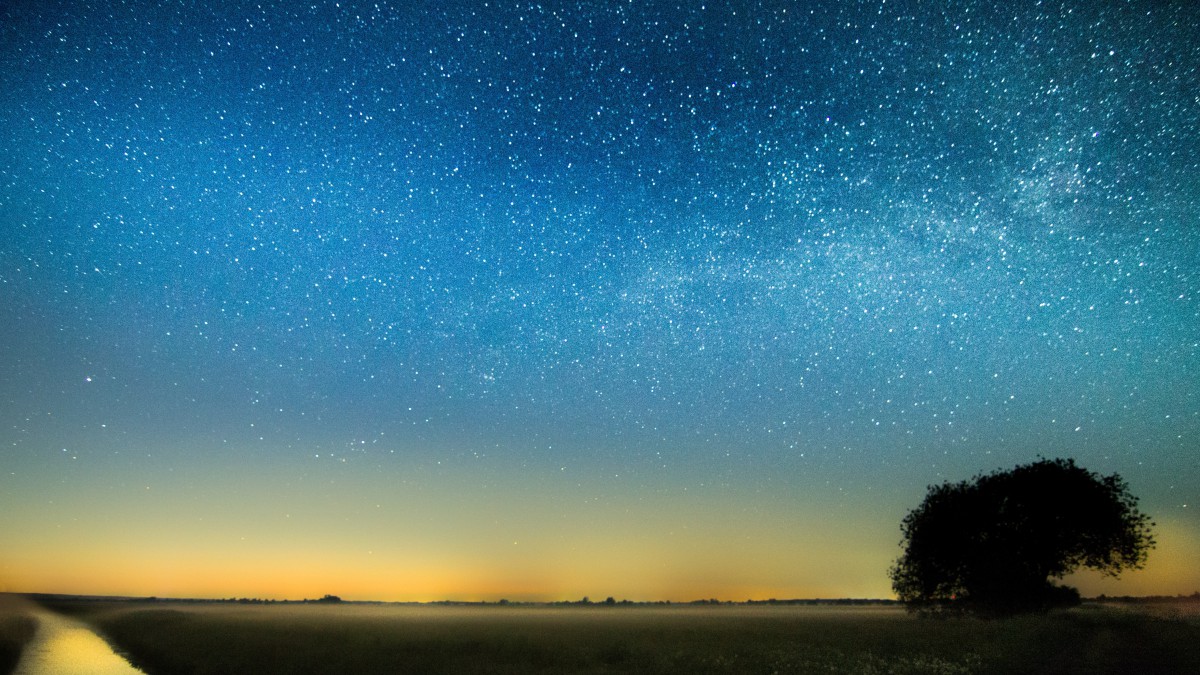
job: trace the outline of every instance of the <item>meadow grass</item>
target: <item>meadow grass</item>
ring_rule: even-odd
[[[29,604],[22,599],[0,594],[0,673],[10,673],[15,669],[25,645],[33,638],[37,625],[36,620],[29,615]]]
[[[587,608],[330,605],[197,605],[163,603],[79,603],[53,606],[91,623],[136,665],[152,675],[188,675],[303,673],[810,673],[1200,673],[1200,623],[1191,618],[1172,618],[1100,607],[1089,607],[1045,615],[996,620],[966,618],[922,619],[892,607],[705,606]]]

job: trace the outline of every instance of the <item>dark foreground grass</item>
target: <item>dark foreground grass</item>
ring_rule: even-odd
[[[303,673],[824,673],[1200,673],[1200,625],[1193,619],[1167,618],[1105,608],[1086,608],[1050,615],[988,621],[967,618],[919,619],[892,608],[775,607],[475,608],[428,606],[239,606],[154,603],[150,605],[84,603],[57,607],[89,622],[150,675],[189,675]]]
[[[33,637],[38,623],[28,613],[28,604],[20,599],[9,596],[0,596],[0,673],[10,673],[15,669],[24,647]]]

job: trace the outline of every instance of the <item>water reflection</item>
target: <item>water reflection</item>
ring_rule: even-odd
[[[107,643],[89,628],[81,623],[46,611],[38,611],[33,614],[39,623],[36,635],[26,648],[13,675],[145,675],[111,649]]]

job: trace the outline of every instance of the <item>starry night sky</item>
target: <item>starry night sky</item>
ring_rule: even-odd
[[[887,567],[898,554],[899,521],[933,483],[1060,455],[1100,473],[1120,472],[1160,527],[1149,567],[1118,582],[1082,577],[1083,592],[1187,594],[1200,588],[1200,22],[1188,3],[786,2],[36,2],[17,0],[0,6],[0,532],[0,590],[176,595],[416,599],[890,596]]]

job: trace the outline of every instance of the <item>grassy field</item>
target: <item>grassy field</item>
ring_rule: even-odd
[[[1193,616],[1166,615],[1092,606],[1049,615],[989,621],[966,618],[920,619],[887,607],[705,606],[583,608],[330,605],[214,605],[163,603],[77,603],[52,607],[85,619],[150,675],[272,673],[804,673],[1200,673],[1200,620]]]
[[[10,596],[0,595],[0,673],[9,673],[15,668],[25,644],[31,640],[36,630],[36,622],[28,613],[29,604],[21,599]]]

